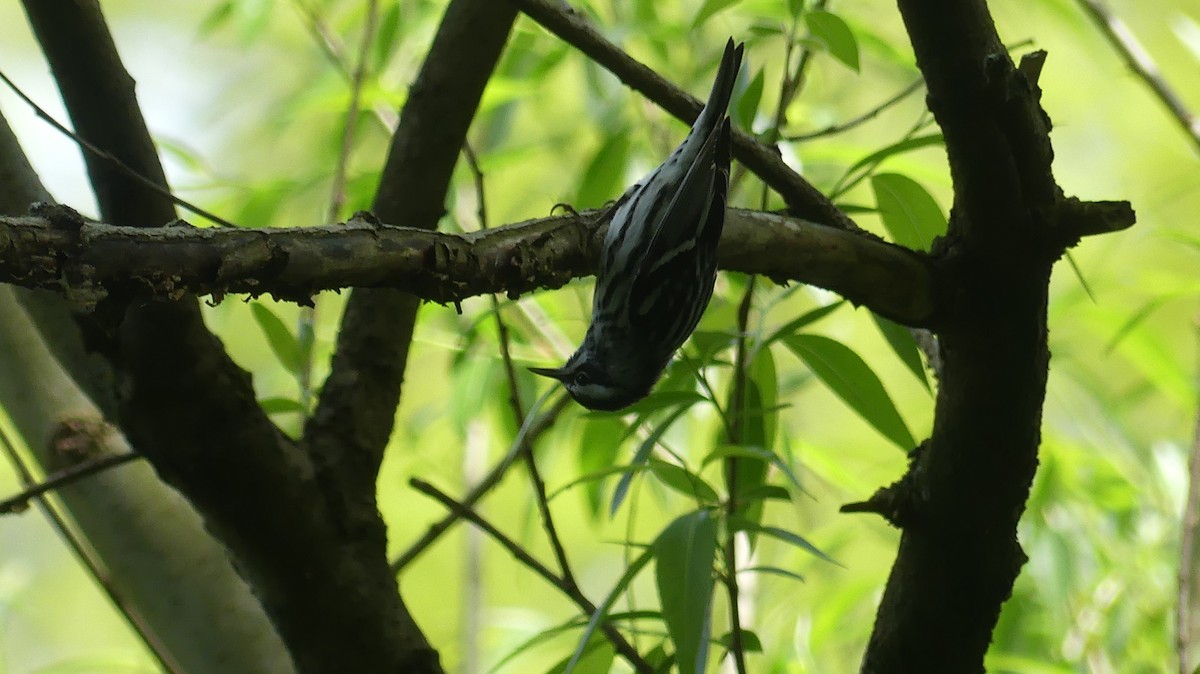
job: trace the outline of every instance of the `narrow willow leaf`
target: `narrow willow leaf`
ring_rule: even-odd
[[[756,500],[768,500],[791,501],[792,497],[792,493],[787,489],[779,485],[765,484],[753,489],[739,492],[739,499],[748,502]]]
[[[251,314],[262,331],[272,351],[282,366],[291,373],[295,374],[300,372],[303,367],[303,361],[302,350],[296,337],[290,332],[281,319],[266,306],[259,302],[250,303]]]
[[[1174,297],[1160,297],[1143,304],[1139,310],[1133,313],[1127,321],[1121,325],[1106,344],[1104,350],[1105,355],[1110,354],[1120,343],[1123,339],[1160,307],[1168,299],[1174,299]]]
[[[653,448],[673,423],[690,408],[690,404],[684,404],[675,410],[662,421],[647,437],[636,450],[630,466],[637,466],[645,464]],[[629,471],[624,474],[618,483],[613,495],[610,507],[610,516],[615,515],[626,495],[631,484],[635,471]]]
[[[738,569],[738,573],[760,573],[779,576],[802,582],[806,582],[806,580],[802,575],[779,567],[771,566],[755,566]]]
[[[811,11],[805,17],[810,32],[833,57],[857,73],[860,68],[858,43],[849,27],[841,17],[826,11]]]
[[[390,5],[380,20],[377,36],[372,47],[372,71],[377,72],[383,70],[392,55],[396,50],[396,43],[401,25],[400,8],[399,2]]]
[[[707,510],[699,510],[680,517],[666,527],[656,540],[653,548],[656,560],[656,579],[664,621],[675,647],[676,658],[681,674],[704,674],[707,662],[709,633],[711,629],[711,604],[713,584],[713,563],[717,545],[715,521]]]
[[[778,527],[766,526],[741,518],[734,517],[729,519],[728,524],[732,530],[763,535],[794,545],[828,562],[841,566],[838,562],[824,553],[802,536]]]
[[[778,417],[778,377],[772,352],[768,347],[754,353],[753,360],[749,371],[752,396],[747,399],[747,405],[743,412],[747,431],[753,429],[753,433],[745,433],[742,439],[745,444],[763,447],[769,449],[774,446]]]
[[[650,469],[646,464],[640,465],[623,465],[611,466],[580,476],[556,489],[547,495],[547,500],[552,501],[561,494],[575,487],[596,482],[605,478],[629,472],[640,472]]]
[[[773,464],[784,474],[797,490],[804,491],[803,487],[788,463],[776,453],[762,447],[746,445],[727,445],[719,446],[702,460],[702,466],[718,459],[736,456],[757,458]]]
[[[570,674],[592,637],[601,620],[606,619],[608,611],[640,571],[653,557],[654,547],[652,546],[646,549],[629,564],[616,584],[593,613],[588,623],[572,657],[564,670],[564,674]]]
[[[944,145],[944,138],[940,132],[906,139],[885,147],[866,156],[854,163],[847,169],[846,173],[850,174],[869,165],[878,163],[892,156],[934,145]]]
[[[564,632],[585,627],[589,621],[584,617],[574,616],[564,622],[539,632],[521,643],[505,655],[488,670],[487,674],[494,674],[518,656],[532,648],[556,637]],[[608,622],[644,620],[661,621],[662,617],[660,611],[642,610],[640,611],[631,611],[609,614]]]
[[[871,316],[893,351],[927,391],[932,391],[925,370],[921,354],[915,339],[908,328],[880,316],[872,312]]]
[[[585,171],[575,198],[574,205],[579,208],[593,207],[601,205],[618,196],[624,181],[624,170],[628,157],[630,142],[626,133],[613,133],[599,149],[592,159]]]
[[[733,117],[736,125],[748,131],[752,129],[756,114],[761,101],[764,87],[764,69],[760,68],[748,85],[735,105]]]
[[[564,674],[571,664],[573,674],[608,674],[615,656],[615,652],[613,646],[602,634],[595,633],[587,644],[577,659],[573,656],[565,658],[547,670],[545,674]]]
[[[1084,276],[1073,255],[1071,250],[1068,249],[1065,253],[1065,256],[1071,269],[1087,295],[1092,302],[1096,303],[1096,297],[1090,285]]]
[[[698,475],[680,466],[650,457],[648,465],[650,470],[662,483],[689,498],[698,501],[702,505],[710,505],[715,504],[720,500],[716,490]]]
[[[617,456],[627,425],[619,416],[599,416],[586,418],[579,449],[579,472],[585,476],[596,475],[617,463]],[[603,510],[603,475],[599,475],[596,479],[586,481],[584,496],[589,515],[594,522],[598,520]]]
[[[827,337],[808,334],[800,334],[785,338],[784,343],[840,398],[881,434],[905,451],[911,450],[916,444],[904,421],[878,377],[858,354],[843,344]]]
[[[840,301],[811,310],[779,328],[762,342],[762,346],[767,346],[782,338],[793,334],[803,328],[814,323],[828,315],[845,304],[845,299]]]
[[[694,19],[692,25],[693,29],[698,28],[713,16],[722,11],[741,1],[742,0],[706,0]],[[652,3],[641,3],[644,4],[654,4]]]
[[[740,632],[741,647],[744,652],[753,652],[760,653],[763,651],[761,640],[755,632],[743,629]],[[716,639],[716,642],[728,650],[731,650],[733,646],[733,633],[729,632]]]
[[[939,133],[905,139],[870,154],[851,165],[837,182],[829,195],[831,199],[836,201],[839,197],[849,191],[869,175],[873,169],[889,157],[933,145],[944,145],[944,137]],[[849,209],[848,205],[839,204],[839,208]]]
[[[294,399],[279,397],[260,399],[259,404],[262,410],[268,414],[294,413],[307,414],[308,410],[302,403]]]
[[[904,175],[893,173],[881,173],[872,176],[871,183],[876,199],[877,207],[885,228],[895,243],[914,250],[929,251],[935,238],[946,233],[947,220],[936,201],[920,184]]]
[[[632,406],[616,414],[605,412],[596,413],[588,415],[603,418],[618,418],[631,413],[644,417],[663,409],[702,402],[707,400],[704,396],[693,390],[682,391],[677,390],[656,392]],[[637,424],[632,424],[625,435],[626,438],[636,429]]]

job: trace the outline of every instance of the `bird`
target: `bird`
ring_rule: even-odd
[[[631,186],[610,209],[611,220],[604,239],[595,283],[591,321],[582,343],[561,368],[529,368],[533,373],[559,380],[574,399],[585,408],[600,411],[620,411],[647,396],[674,355],[696,327],[712,295],[717,269],[717,247],[724,226],[730,165],[731,131],[727,112],[740,69],[744,45],[728,39],[711,92],[685,139],[662,164]]]

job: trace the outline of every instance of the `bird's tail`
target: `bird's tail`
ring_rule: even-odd
[[[698,127],[715,126],[720,119],[725,115],[731,99],[734,87],[740,68],[744,47],[742,43],[735,44],[731,37],[727,43],[709,98],[696,123]]]

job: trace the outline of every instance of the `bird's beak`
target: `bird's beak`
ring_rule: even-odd
[[[561,381],[567,376],[567,372],[566,368],[547,368],[529,367],[528,369],[532,372],[539,375],[549,377]]]

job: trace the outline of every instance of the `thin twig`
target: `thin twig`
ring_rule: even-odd
[[[75,557],[97,584],[165,672],[169,674],[182,674],[182,668],[171,656],[165,644],[161,642],[132,605],[126,601],[112,584],[103,568],[55,508],[39,493],[30,495]],[[33,488],[36,482],[31,471],[4,429],[0,427],[0,443],[20,481],[29,490]],[[116,456],[125,457],[138,455],[130,453]]]
[[[167,198],[180,207],[205,218],[220,226],[237,227],[237,225],[179,197],[155,182],[145,177],[109,152],[98,147],[67,128],[37,104],[1,71],[0,79],[41,118],[62,134],[69,138],[84,150],[110,163],[141,185],[159,195]]]
[[[860,115],[838,124],[834,124],[817,131],[785,136],[786,140],[793,142],[802,142],[838,134],[855,128],[873,119],[883,112],[895,105],[920,89],[924,83],[924,79],[917,79],[904,88],[900,92]]]
[[[558,533],[548,504],[545,483],[537,466],[532,442],[524,440],[521,448],[534,490],[535,501],[545,530],[561,572],[564,582],[574,586],[576,582],[560,537]],[[498,335],[498,345],[504,366],[509,393],[509,404],[518,427],[524,423],[526,412],[520,398],[515,367],[511,354],[509,330],[502,317],[498,298],[493,293],[490,297]],[[472,147],[467,142],[462,149],[475,183],[477,199],[477,214],[481,229],[488,229],[485,190],[485,178]]]
[[[462,504],[469,509],[499,483],[512,465],[521,454],[522,442],[514,442],[506,454],[462,499]],[[461,518],[456,513],[452,512],[431,526],[428,530],[404,552],[391,563],[393,573],[400,573]],[[551,426],[570,400],[564,393],[550,407],[546,412],[531,423],[527,432],[530,443]]]
[[[353,73],[343,54],[344,48],[332,31],[313,7],[299,0],[293,0],[293,5],[306,21],[309,32],[330,63],[347,82],[353,80]],[[373,105],[371,111],[383,130],[390,135],[395,132],[398,121],[398,117],[395,111],[380,100]]]
[[[50,475],[43,482],[29,484],[19,493],[0,502],[0,515],[23,511],[29,500],[56,489],[112,468],[141,458],[140,454],[131,452],[119,454],[110,454],[88,459]]]
[[[703,105],[700,101],[686,94],[643,64],[634,60],[610,41],[601,36],[581,12],[562,0],[506,0],[556,36],[575,47],[630,87],[685,122],[692,122]],[[776,148],[764,145],[748,133],[736,128],[731,133],[733,156],[760,177],[781,195],[792,215],[831,226],[852,231],[858,229],[852,220],[810,183],[785,164]]]
[[[378,0],[368,0],[356,64],[348,76],[350,98],[345,115],[345,119],[340,140],[338,158],[331,183],[331,194],[326,220],[330,222],[338,221],[346,200],[345,190],[347,170],[357,131],[363,85],[366,78],[369,55],[378,20]],[[297,377],[301,404],[307,410],[311,405],[313,353],[311,348],[305,348]],[[298,319],[298,338],[301,344],[310,346],[314,337],[317,306],[315,301],[309,305],[300,307]],[[330,44],[323,40],[318,41],[329,50],[329,57],[340,66],[339,70],[345,72],[345,67]],[[314,12],[313,20],[319,22]]]
[[[457,502],[430,484],[413,477],[409,482],[413,488],[435,499],[458,518],[465,519],[481,529],[503,547],[519,562],[541,577],[568,597],[581,611],[590,616],[596,612],[596,606],[588,600],[574,583],[570,583],[564,578],[557,576],[548,568],[465,504]],[[601,622],[600,628],[618,652],[639,672],[652,673],[654,669],[621,634],[616,628],[606,622]]]
[[[859,167],[855,173],[849,171],[838,180],[830,191],[830,199],[837,199],[843,195],[873,173],[887,157],[881,157]],[[918,133],[934,123],[934,118],[927,109],[922,111],[917,120],[906,132],[899,142],[910,140]]]
[[[1128,26],[1103,3],[1096,0],[1076,0],[1081,9],[1094,21],[1131,71],[1149,87],[1197,148],[1200,151],[1200,118],[1189,111],[1184,103],[1163,77],[1153,59],[1138,41]]]
[[[1180,563],[1178,574],[1178,596],[1176,608],[1176,648],[1180,674],[1192,674],[1200,664],[1193,653],[1200,635],[1200,538],[1200,410],[1197,410],[1193,442],[1188,471],[1188,490],[1181,524]],[[1200,329],[1200,321],[1196,327]]]
[[[292,0],[292,5],[303,17],[310,34],[330,63],[334,65],[347,80],[352,79],[352,70],[349,66],[344,56],[344,47],[313,5],[302,0]]]
[[[729,408],[733,416],[729,423],[728,439],[731,444],[738,444],[743,441],[746,406],[745,395],[749,364],[747,362],[747,330],[756,277],[751,276],[739,306],[737,317],[738,327],[734,365],[733,388]],[[731,629],[730,653],[733,657],[738,674],[746,674],[747,670],[745,661],[739,601],[740,593],[737,577],[736,533],[730,531],[725,542],[724,551]],[[737,490],[740,458],[731,456],[725,459],[725,478],[727,495],[726,506],[726,515],[731,520],[736,517],[739,506]]]

